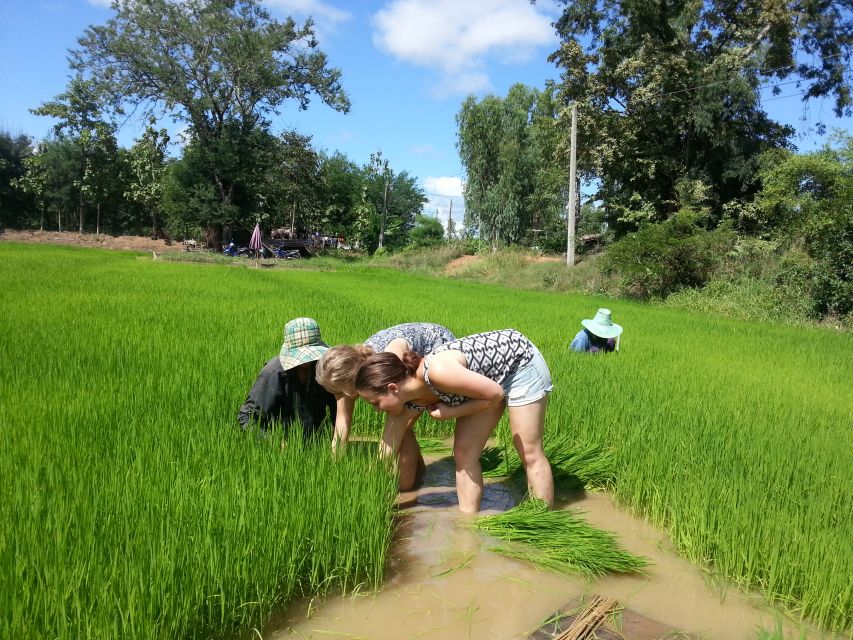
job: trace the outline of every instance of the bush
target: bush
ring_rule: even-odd
[[[728,248],[732,246],[736,236],[727,223],[712,231],[705,230],[700,224],[702,216],[690,210],[683,210],[663,223],[645,225],[638,231],[611,245],[602,261],[602,268],[605,274],[619,273],[622,279],[621,288],[625,294],[643,299],[664,297],[685,287],[701,287],[708,282],[720,264]]]

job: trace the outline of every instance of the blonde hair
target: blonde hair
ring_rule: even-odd
[[[355,379],[359,369],[367,358],[375,352],[369,347],[362,344],[355,345],[341,345],[330,348],[317,362],[315,378],[326,390],[335,395],[345,395],[350,396],[355,395]]]

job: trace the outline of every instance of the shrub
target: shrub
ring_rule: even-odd
[[[733,244],[735,235],[727,223],[712,231],[705,230],[700,224],[702,216],[690,210],[683,210],[663,223],[645,225],[638,231],[611,245],[602,262],[602,268],[606,274],[619,273],[622,278],[621,288],[628,295],[645,299],[662,297],[686,287],[700,287],[707,283],[721,262],[727,248]]]

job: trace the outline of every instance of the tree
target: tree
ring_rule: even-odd
[[[45,216],[55,216],[57,221],[57,230],[63,231],[63,216],[68,220],[68,215],[76,206],[77,198],[75,185],[81,164],[79,146],[72,140],[61,138],[52,138],[41,142],[32,156],[23,161],[27,172],[16,181],[16,187],[32,197],[39,215],[39,229],[45,229]]]
[[[310,146],[311,136],[302,135],[294,131],[285,131],[275,143],[275,153],[267,174],[267,187],[265,191],[269,196],[272,219],[275,226],[290,227],[292,232],[298,229],[317,230],[322,228],[324,221],[322,195],[321,157]]]
[[[129,177],[124,195],[131,200],[139,204],[150,217],[152,237],[157,237],[158,222],[163,194],[163,181],[166,169],[166,153],[169,137],[165,129],[155,129],[153,125],[157,122],[152,119],[145,131],[128,152],[128,161]]]
[[[558,94],[562,105],[579,102],[579,165],[600,179],[598,197],[608,206],[610,222],[622,234],[644,222],[664,220],[684,204],[678,201],[677,183],[684,179],[706,183],[714,197],[712,211],[718,220],[725,204],[735,199],[750,199],[760,186],[755,179],[758,158],[766,149],[784,147],[793,131],[772,121],[760,107],[761,82],[794,77],[806,87],[803,98],[834,95],[836,114],[849,113],[852,104],[848,68],[853,30],[850,0],[729,1],[725,0],[650,2],[645,0],[561,2],[566,7],[556,25],[563,44],[550,58],[563,70]]]
[[[26,173],[26,160],[32,156],[32,140],[27,136],[22,134],[14,137],[6,131],[0,131],[0,230],[5,226],[20,226],[31,222],[32,209],[32,200],[25,192],[15,186]]]
[[[794,277],[801,280],[811,296],[817,316],[834,315],[843,316],[853,312],[853,135],[838,135],[838,148],[827,147],[811,154],[799,155],[784,151],[769,152],[762,160],[761,179],[763,187],[756,200],[762,230],[772,237],[783,239],[792,245],[802,245],[811,259],[809,263],[796,265],[782,279]]]
[[[409,234],[409,242],[416,247],[425,247],[438,245],[444,243],[444,229],[440,221],[436,218],[419,214],[415,216],[415,225]]]
[[[339,83],[340,71],[328,67],[325,55],[319,51],[311,20],[298,27],[290,17],[282,23],[272,18],[258,0],[189,0],[181,3],[168,0],[116,0],[114,16],[105,25],[89,27],[79,42],[80,48],[71,52],[72,68],[89,74],[100,92],[116,110],[129,103],[150,113],[163,111],[188,124],[196,157],[195,168],[203,172],[219,203],[208,218],[199,210],[200,223],[211,227],[209,244],[220,242],[223,223],[232,221],[244,224],[253,213],[249,204],[235,202],[241,186],[235,180],[235,161],[245,162],[246,149],[256,149],[257,133],[267,129],[269,115],[279,113],[283,103],[294,99],[302,110],[307,108],[314,93],[335,110],[348,111],[349,102]]]
[[[321,156],[321,171],[324,226],[331,232],[339,236],[350,237],[356,218],[356,207],[361,203],[363,182],[359,167],[342,153],[337,152],[330,156]]]
[[[541,230],[547,221],[558,220],[564,199],[565,170],[556,163],[555,153],[560,134],[554,126],[555,104],[549,91],[541,92],[516,83],[509,91],[506,97],[486,96],[479,102],[472,96],[465,100],[457,116],[459,153],[468,177],[465,188],[466,216],[465,223],[469,231],[489,239],[494,250],[499,242],[509,243],[523,241],[532,244],[533,229]]]
[[[57,136],[67,138],[79,147],[79,164],[73,183],[78,195],[78,232],[84,233],[86,201],[96,205],[98,216],[96,232],[100,223],[100,207],[115,179],[115,163],[118,146],[115,136],[115,125],[106,121],[103,116],[102,106],[94,83],[78,75],[70,80],[66,91],[32,111],[36,115],[49,116],[59,119],[53,130]]]

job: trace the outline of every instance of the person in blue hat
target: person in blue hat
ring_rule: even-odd
[[[287,433],[294,424],[299,424],[304,436],[308,437],[319,431],[322,426],[334,424],[336,419],[336,398],[315,380],[317,360],[328,350],[328,346],[323,342],[317,322],[310,318],[296,318],[286,324],[284,330],[284,342],[279,355],[266,362],[250,390],[244,403],[238,411],[238,421],[244,430],[254,422],[263,432],[280,425]]]
[[[619,337],[623,331],[622,327],[612,321],[612,315],[610,309],[600,308],[593,319],[584,319],[581,323],[584,328],[575,336],[570,345],[570,350],[574,352],[594,353],[610,353],[619,350]]]

